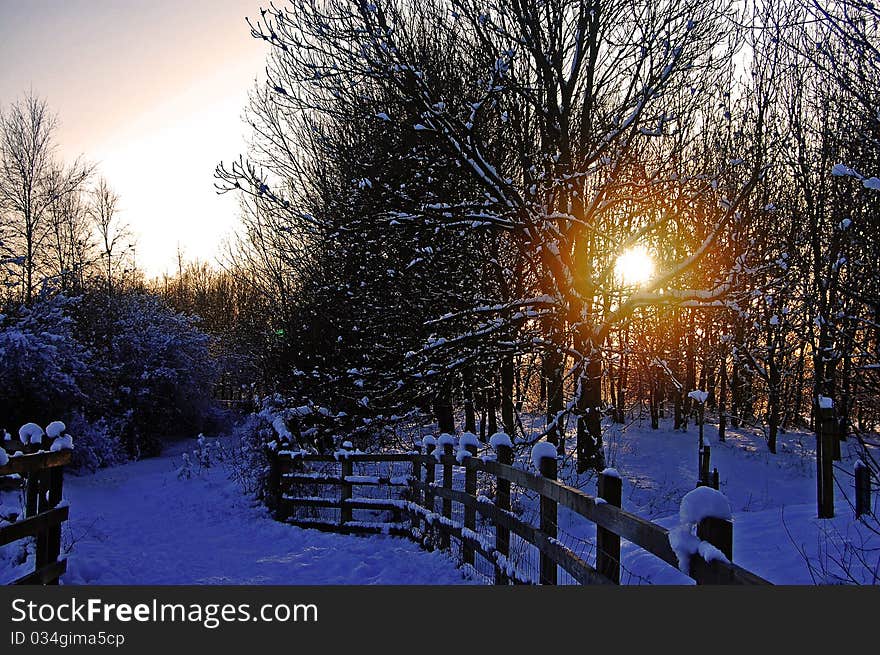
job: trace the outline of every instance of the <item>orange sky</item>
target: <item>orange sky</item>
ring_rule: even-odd
[[[236,221],[237,203],[233,196],[218,197],[213,187],[213,170],[218,162],[235,158],[244,148],[244,127],[239,117],[256,78],[262,75],[266,48],[250,37],[244,17],[257,15],[262,0],[0,0],[0,105],[5,105],[31,88],[47,100],[62,122],[57,138],[62,156],[68,160],[80,154],[99,163],[100,171],[121,196],[121,216],[137,233],[137,260],[150,276],[173,268],[179,242],[187,257],[212,260]]]

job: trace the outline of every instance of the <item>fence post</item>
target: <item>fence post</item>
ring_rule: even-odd
[[[25,493],[25,518],[29,518],[38,514],[38,499],[40,491],[40,484],[41,480],[39,471],[33,471],[27,474]]]
[[[720,484],[719,473],[717,468],[714,468],[712,474],[712,486],[715,490],[719,490]]]
[[[710,473],[710,468],[711,448],[709,444],[704,444],[700,450],[700,464],[698,486],[711,486]]]
[[[452,490],[453,484],[453,467],[450,461],[453,454],[453,445],[449,443],[444,443],[443,448],[445,459],[443,466],[443,485],[444,489]],[[442,516],[451,521],[452,515],[452,502],[450,498],[444,497],[442,501]],[[448,528],[445,525],[441,532],[441,549],[447,549],[450,547],[450,538]]]
[[[557,505],[556,501],[541,494],[540,500],[540,530],[548,537],[555,539],[557,535]],[[557,585],[557,566],[555,561],[542,552],[540,556],[540,584]],[[541,475],[548,480],[555,481],[557,477],[557,460],[552,457],[541,457],[539,461],[539,470]]]
[[[412,487],[411,485],[412,500],[416,505],[420,505],[422,496],[419,486],[421,479],[421,471],[420,456],[418,452],[413,455],[412,466]],[[419,514],[413,512],[411,516],[411,526],[412,530],[418,530],[420,526]]]
[[[434,513],[435,509],[435,496],[433,491],[431,485],[435,483],[435,460],[432,454],[432,446],[436,448],[436,444],[423,443],[425,454],[429,456],[426,461],[425,466],[425,483],[424,506],[429,513]]]
[[[465,467],[465,493],[469,495],[472,499],[476,500],[476,469],[472,465],[468,466],[468,457],[462,461]],[[476,528],[476,508],[464,506],[464,527],[475,532]],[[463,540],[463,559],[466,564],[473,565],[475,556],[474,547]],[[472,458],[477,456],[477,446],[473,444],[467,444],[465,448]]]
[[[620,537],[616,533],[597,525],[597,535],[596,546],[597,550],[596,561],[597,571],[617,584],[620,584]],[[599,475],[598,484],[598,494],[607,504],[620,508],[622,501],[622,481],[617,472],[611,469],[607,469]]]
[[[267,506],[271,509],[277,521],[286,519],[281,510],[282,502],[280,459],[278,453],[274,450],[267,448],[265,450],[269,465],[269,469],[266,481],[265,497]]]
[[[39,514],[50,510],[47,491],[48,493],[50,469],[45,469],[33,473],[34,481],[37,486],[36,513]],[[35,570],[39,570],[50,563],[49,554],[50,549],[49,540],[49,534],[47,529],[43,529],[37,533],[35,541]]]
[[[871,481],[870,470],[860,459],[856,463],[854,472],[855,476],[855,515],[857,520],[863,515],[871,512]]]
[[[817,434],[817,518],[833,518],[834,514],[833,450],[833,439],[836,438],[834,411],[833,406],[818,408],[819,420]]]
[[[733,524],[730,520],[708,517],[700,521],[697,525],[697,535],[700,540],[708,542],[717,548],[729,561],[733,561],[732,549],[733,541]],[[711,584],[718,581],[705,580],[697,580],[697,584]]]
[[[63,475],[63,466],[54,467],[49,471],[48,504],[49,508],[56,508],[62,499]],[[47,558],[49,563],[57,561],[61,550],[61,525],[59,524],[48,529],[47,534]],[[58,577],[51,581],[47,584],[58,584]]]
[[[351,482],[346,480],[353,475],[353,463],[346,454],[341,455],[341,478],[340,521],[343,525],[348,522],[352,521],[353,515],[351,507],[348,501],[353,497],[353,488]]]
[[[498,509],[509,512],[511,507],[510,500],[510,493],[511,485],[510,481],[499,477],[496,481],[496,495],[495,504]],[[507,527],[495,525],[495,549],[501,555],[508,559],[510,552],[510,533]],[[500,443],[496,448],[498,463],[511,466],[513,462],[513,452],[511,447]],[[509,581],[505,572],[501,567],[496,565],[495,570],[495,585],[506,585]]]

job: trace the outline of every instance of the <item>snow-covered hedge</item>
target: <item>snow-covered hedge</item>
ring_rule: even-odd
[[[109,304],[105,293],[91,292],[76,298],[57,296],[37,299],[28,307],[15,307],[0,316],[0,430],[13,432],[27,421],[46,422],[59,415],[71,419],[83,448],[74,461],[90,469],[111,462],[118,456],[113,442],[122,444],[129,456],[143,456],[158,453],[161,437],[176,436],[198,429],[210,406],[214,371],[208,336],[199,330],[194,319],[174,312],[158,298],[144,293],[118,291]]]
[[[77,304],[72,300],[59,295],[54,298],[35,302],[31,308],[19,308],[14,315],[0,315],[0,415],[0,428],[13,432],[21,425],[32,420],[44,420],[50,417],[68,415],[72,407],[87,400],[84,391],[90,380],[90,359],[87,349],[75,340],[71,313]]]

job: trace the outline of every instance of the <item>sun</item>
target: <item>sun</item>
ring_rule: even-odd
[[[618,257],[615,266],[615,276],[624,286],[640,286],[652,278],[655,272],[654,261],[644,246],[635,246],[628,249]]]

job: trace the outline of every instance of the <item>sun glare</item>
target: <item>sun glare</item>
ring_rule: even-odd
[[[618,280],[626,286],[639,286],[652,278],[655,271],[654,262],[647,250],[644,246],[633,246],[618,257],[615,267],[615,273]]]

